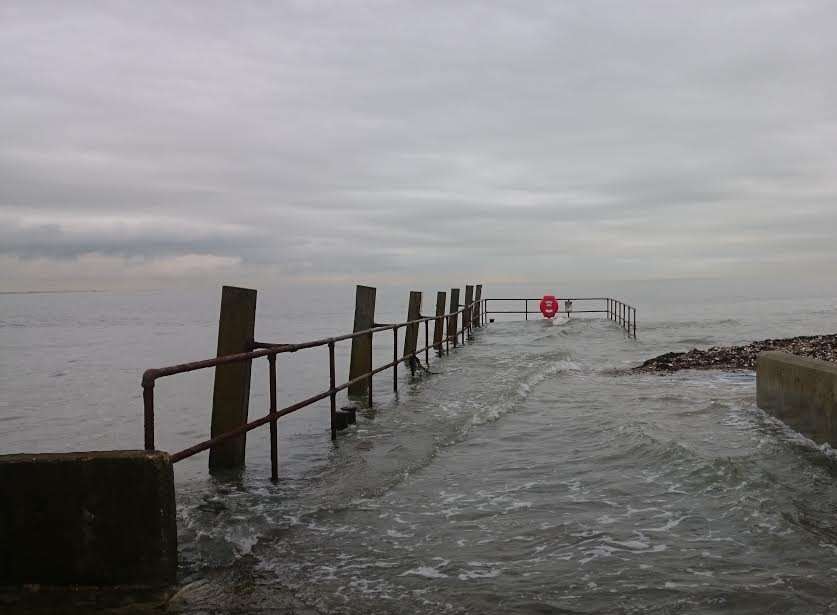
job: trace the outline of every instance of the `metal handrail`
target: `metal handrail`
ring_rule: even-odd
[[[425,362],[429,364],[429,352],[432,347],[441,352],[442,343],[449,350],[451,340],[455,346],[461,333],[463,345],[467,335],[471,336],[476,314],[481,324],[488,322],[488,313],[529,314],[528,303],[539,298],[483,298],[454,311],[437,316],[429,316],[403,322],[376,326],[365,330],[294,344],[262,342],[253,342],[251,351],[145,370],[142,376],[144,415],[144,437],[146,450],[155,450],[155,419],[154,386],[158,379],[188,372],[267,357],[269,364],[270,405],[268,414],[171,455],[172,462],[178,462],[269,423],[271,442],[271,477],[275,480],[277,476],[277,419],[330,397],[331,439],[336,438],[336,394],[362,381],[369,382],[369,399],[371,404],[372,392],[371,377],[388,369],[393,369],[393,389],[397,391],[397,365],[414,360],[420,353],[425,352]],[[277,410],[276,395],[276,356],[323,346],[329,347],[329,388],[283,408]],[[393,359],[341,384],[335,382],[335,345],[340,342],[387,331],[393,332]],[[590,298],[570,298],[569,301],[606,301],[605,310],[571,310],[576,313],[606,313],[630,333],[633,325],[633,336],[636,337],[636,309],[616,299],[604,297]],[[398,332],[401,328],[423,324],[425,329],[425,346],[407,355],[398,355]],[[525,301],[525,311],[488,311],[488,301]],[[445,326],[445,334],[438,343],[429,341],[429,325],[431,321]],[[460,313],[463,315],[461,330],[457,330]],[[455,332],[451,335],[451,323]]]
[[[435,347],[438,351],[443,342],[449,347],[451,339],[456,346],[456,339],[461,333],[464,344],[466,332],[470,333],[473,328],[475,301],[455,311],[438,316],[423,317],[414,320],[374,327],[369,329],[296,344],[252,343],[254,350],[196,361],[149,369],[143,373],[141,383],[143,391],[144,413],[144,441],[146,450],[155,450],[154,425],[155,421],[154,388],[156,380],[173,375],[266,357],[269,361],[270,393],[270,410],[266,415],[214,437],[172,454],[172,462],[177,462],[269,423],[271,424],[271,458],[272,478],[277,479],[276,421],[281,417],[292,413],[328,397],[331,399],[331,423],[332,439],[336,438],[336,394],[350,386],[365,380],[370,381],[370,401],[372,376],[388,369],[394,369],[393,387],[397,390],[397,365],[412,360],[421,352],[425,352],[425,362],[429,362],[429,350]],[[329,348],[330,385],[328,389],[280,409],[276,409],[276,355],[324,346]],[[335,384],[335,344],[339,342],[392,330],[394,337],[393,360],[339,385]],[[397,348],[398,330],[408,326],[417,326],[425,324],[425,347],[416,349],[412,354],[399,357]],[[456,317],[457,322],[453,325],[456,332],[460,313],[463,315],[462,330],[452,335],[448,326],[439,344],[429,344],[429,322],[451,323],[448,319]]]
[[[569,297],[560,299],[566,301],[602,301],[606,302],[605,309],[595,310],[570,310],[567,314],[580,313],[603,313],[608,314],[608,318],[616,322],[631,337],[636,338],[636,308],[621,301],[610,297]],[[529,310],[529,301],[539,302],[542,298],[531,298],[525,297],[511,298],[505,297],[495,298],[483,298],[484,307],[481,313],[488,314],[524,314],[528,320],[528,314],[536,314],[538,310]],[[487,301],[524,301],[524,310],[488,310]]]

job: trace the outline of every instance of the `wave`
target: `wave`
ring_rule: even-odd
[[[553,349],[540,353],[532,352],[497,358],[492,366],[490,381],[480,381],[483,365],[463,359],[452,370],[440,373],[433,387],[408,388],[409,396],[378,407],[373,421],[360,421],[354,429],[343,433],[329,459],[296,482],[291,489],[263,482],[231,487],[223,485],[201,485],[196,495],[178,494],[179,528],[185,538],[180,556],[190,569],[225,565],[250,555],[261,540],[270,540],[298,526],[310,531],[319,531],[319,518],[354,506],[358,498],[379,498],[429,465],[445,450],[465,440],[473,430],[496,421],[519,408],[541,383],[562,373],[582,371],[583,366],[572,359],[565,350]]]
[[[702,328],[714,326],[738,326],[742,324],[742,320],[727,318],[725,319],[689,320],[648,321],[641,323],[641,328],[647,331],[651,330],[662,331],[672,330],[687,327],[698,327]]]

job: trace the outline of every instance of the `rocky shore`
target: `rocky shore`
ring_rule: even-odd
[[[633,371],[648,372],[671,372],[687,369],[755,370],[757,357],[760,352],[772,350],[780,350],[802,356],[837,362],[837,333],[828,335],[806,336],[783,339],[770,339],[752,342],[741,346],[713,347],[705,350],[693,349],[687,352],[673,352],[664,354],[648,360],[639,366],[635,367]]]

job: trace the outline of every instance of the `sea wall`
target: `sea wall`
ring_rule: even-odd
[[[837,363],[802,357],[779,351],[759,353],[757,363],[757,404],[761,408],[819,444],[827,443],[837,447]]]
[[[173,474],[171,461],[167,453],[138,451],[106,451],[59,454],[21,454],[0,456],[0,585],[42,584],[55,585],[162,585],[175,581],[177,552]]]

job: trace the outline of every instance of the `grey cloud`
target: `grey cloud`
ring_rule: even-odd
[[[239,258],[244,265],[273,267],[285,274],[321,277],[416,271],[454,261],[463,272],[517,276],[620,275],[616,258],[636,276],[685,273],[734,274],[737,266],[774,257],[777,248],[818,268],[834,262],[822,230],[833,226],[837,185],[837,7],[831,2],[785,0],[688,4],[579,2],[356,3],[330,6],[290,2],[238,6],[200,3],[2,3],[0,19],[0,253],[16,258],[66,260],[94,253],[129,258],[205,254]]]

